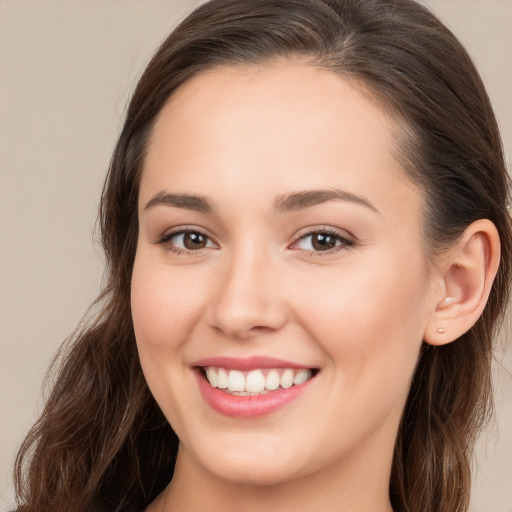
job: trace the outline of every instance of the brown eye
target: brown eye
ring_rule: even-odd
[[[334,248],[337,244],[337,238],[332,235],[325,233],[316,233],[310,236],[312,237],[311,244],[314,250],[319,251],[323,251],[328,250]]]
[[[158,244],[163,245],[168,251],[179,253],[183,251],[193,252],[205,249],[215,248],[216,244],[206,235],[198,231],[184,230],[164,235],[158,242]]]
[[[201,249],[206,247],[207,243],[207,237],[200,233],[194,232],[187,232],[183,234],[183,243],[184,247],[188,250],[196,250]]]
[[[331,251],[335,252],[342,249],[346,249],[354,245],[354,241],[336,232],[317,230],[302,236],[298,241],[293,244],[293,248],[303,250],[312,253],[328,253]]]

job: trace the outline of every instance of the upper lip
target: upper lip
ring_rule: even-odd
[[[196,367],[219,367],[229,369],[244,371],[248,371],[256,369],[281,368],[308,369],[312,367],[303,364],[267,356],[253,356],[244,358],[240,358],[228,356],[218,356],[200,359],[194,362],[191,366]]]

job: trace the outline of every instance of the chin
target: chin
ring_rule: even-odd
[[[237,450],[217,450],[207,453],[197,453],[195,457],[197,462],[209,473],[220,479],[239,485],[259,485],[263,486],[278,485],[296,479],[306,472],[297,456],[297,451],[288,455],[285,450],[269,450],[268,446],[262,450],[263,442],[253,449]]]
[[[275,486],[289,482],[299,477],[298,474],[289,468],[283,468],[280,466],[274,465],[274,461],[259,465],[255,465],[252,461],[240,461],[236,464],[230,463],[223,465],[218,465],[209,469],[219,478],[237,485],[258,486]]]

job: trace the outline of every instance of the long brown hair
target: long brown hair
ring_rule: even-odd
[[[112,511],[144,509],[172,478],[178,440],[147,389],[138,359],[130,312],[130,282],[136,246],[138,185],[148,139],[155,119],[172,92],[192,76],[214,66],[262,64],[281,58],[303,57],[362,85],[403,124],[405,136],[399,141],[403,167],[424,192],[425,201],[423,222],[425,246],[432,255],[449,247],[472,221],[485,217],[495,223],[501,237],[502,259],[485,311],[474,327],[457,341],[441,347],[423,346],[396,441],[389,495],[396,512],[467,512],[470,490],[470,463],[474,441],[491,408],[491,369],[493,340],[505,311],[511,275],[511,228],[508,210],[508,180],[498,128],[482,82],[467,53],[450,31],[423,6],[411,0],[215,0],[200,6],[164,41],[141,77],[130,103],[123,129],[113,155],[100,206],[100,228],[107,261],[107,284],[91,313],[64,348],[55,365],[57,372],[53,388],[41,417],[26,438],[17,456],[15,481],[20,512],[90,511],[94,507]]]

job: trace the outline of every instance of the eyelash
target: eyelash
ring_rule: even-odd
[[[189,250],[185,248],[180,248],[175,246],[171,244],[171,240],[176,237],[180,235],[189,234],[195,234],[200,235],[209,241],[211,241],[211,239],[207,234],[200,230],[194,227],[187,227],[185,226],[165,234],[156,241],[156,244],[164,247],[168,251],[174,254],[179,255],[184,254],[192,256],[198,256],[200,251],[201,250]]]
[[[337,245],[330,249],[324,251],[304,250],[309,257],[322,257],[331,255],[343,250],[346,250],[356,245],[356,240],[343,235],[338,231],[328,227],[319,227],[317,228],[307,230],[299,235],[297,239],[292,243],[292,247],[295,246],[307,238],[317,235],[326,235],[335,239]]]
[[[331,228],[324,227],[320,227],[315,229],[311,229],[299,235],[297,239],[291,244],[292,248],[307,238],[320,234],[332,237],[336,240],[337,245],[330,249],[323,251],[303,250],[310,257],[321,257],[334,254],[342,250],[345,250],[356,245],[356,240],[342,235],[337,231]],[[168,251],[177,255],[184,255],[198,256],[202,249],[192,250],[177,247],[171,244],[171,240],[179,235],[190,234],[197,234],[211,241],[211,239],[206,233],[196,228],[190,227],[183,227],[165,234],[156,241],[156,244],[163,246]]]

